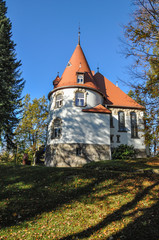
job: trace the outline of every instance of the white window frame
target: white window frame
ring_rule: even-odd
[[[55,108],[61,108],[63,104],[63,95],[60,93],[56,95],[55,100]],[[57,99],[59,95],[60,96],[62,97],[59,99]]]
[[[79,91],[78,90],[75,94],[75,105],[78,107],[84,107],[85,105],[85,97],[83,92]],[[77,97],[78,94],[82,94],[84,96],[80,97]],[[80,102],[82,102],[83,99],[83,103],[81,105]]]
[[[84,74],[77,74],[77,83],[80,84],[84,84]]]
[[[51,131],[51,139],[59,139],[61,137],[62,129],[62,122],[60,118],[55,118],[57,119],[54,119]]]

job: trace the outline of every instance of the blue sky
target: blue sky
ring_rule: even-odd
[[[16,48],[17,58],[22,61],[22,76],[26,81],[23,95],[29,93],[32,99],[41,97],[48,94],[53,88],[52,82],[59,71],[61,76],[78,42],[78,27],[80,21],[81,35],[81,45],[91,69],[95,71],[99,67],[101,73],[115,84],[119,78],[127,81],[130,77],[127,72],[126,67],[130,62],[119,53],[121,44],[119,38],[123,36],[121,24],[126,24],[130,21],[131,5],[131,1],[125,0],[78,0],[6,0],[8,11],[7,15],[10,19],[12,23],[13,40],[17,44]],[[119,81],[119,87],[127,93],[129,89]]]

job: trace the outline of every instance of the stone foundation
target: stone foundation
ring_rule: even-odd
[[[111,159],[110,147],[109,145],[87,144],[79,144],[75,143],[73,144],[61,144],[47,145],[46,149],[45,158],[45,164],[46,166],[59,167],[80,167],[83,165],[92,161],[108,160]]]

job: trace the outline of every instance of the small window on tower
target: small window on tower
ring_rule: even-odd
[[[77,74],[77,83],[80,84],[84,84],[84,74]]]
[[[63,95],[62,94],[58,94],[56,97],[55,102],[55,108],[59,108],[62,107],[63,99]]]
[[[75,95],[75,105],[81,107],[85,105],[84,98],[84,93],[82,92],[76,92]]]
[[[62,129],[61,119],[60,118],[56,118],[53,123],[51,130],[51,139],[56,139],[61,137]]]
[[[70,62],[68,62],[67,67],[68,67],[72,66]]]

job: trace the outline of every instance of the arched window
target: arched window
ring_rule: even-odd
[[[58,94],[57,96],[56,94],[55,103],[55,108],[60,108],[62,106],[63,102],[63,95],[62,94]]]
[[[131,112],[130,114],[131,124],[131,137],[133,138],[137,138],[138,136],[137,121],[136,113],[135,112]]]
[[[76,92],[75,95],[75,105],[78,106],[84,106],[85,105],[84,100],[84,93],[82,92]]]
[[[54,139],[62,137],[61,136],[62,128],[61,123],[61,119],[60,118],[56,118],[53,123],[51,131],[51,139]]]
[[[125,116],[123,111],[119,111],[121,112],[118,112],[118,117],[119,127],[119,131],[126,131],[125,126]]]

